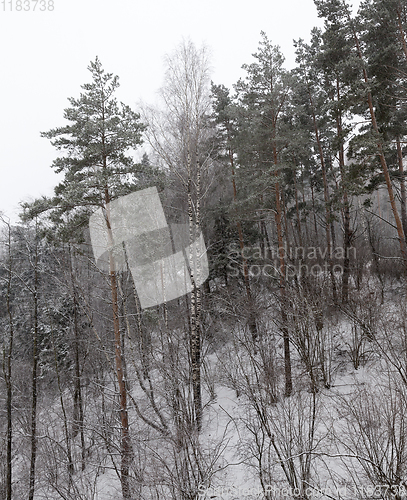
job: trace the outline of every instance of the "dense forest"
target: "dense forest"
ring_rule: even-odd
[[[156,105],[143,105],[136,111],[116,98],[120,79],[105,70],[97,56],[89,65],[89,80],[61,113],[61,126],[40,133],[59,152],[51,167],[64,176],[52,195],[22,205],[19,223],[11,224],[5,214],[0,216],[0,317],[2,352],[0,416],[0,500],[108,500],[287,499],[407,499],[407,211],[406,207],[407,107],[407,2],[403,0],[364,0],[355,15],[344,0],[314,0],[325,27],[311,31],[309,42],[295,40],[296,67],[286,71],[281,50],[262,32],[257,50],[243,67],[244,75],[231,89],[211,80],[208,50],[185,40],[166,57],[166,75]],[[191,287],[171,300],[163,299],[148,307],[141,291],[150,277],[137,274],[135,265],[146,265],[150,253],[165,258],[182,246]],[[142,242],[131,234],[150,206],[131,206],[122,227],[114,233],[113,209],[130,196],[154,192],[159,199],[170,228],[184,226],[181,246],[170,230],[151,226]],[[102,251],[96,251],[91,223],[99,213],[106,239]]]

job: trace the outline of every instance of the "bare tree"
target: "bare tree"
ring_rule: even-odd
[[[11,228],[10,223],[0,216],[0,220],[6,225],[5,236],[5,251],[6,249],[5,274],[4,278],[6,293],[6,307],[8,319],[8,335],[5,335],[3,343],[3,370],[6,387],[7,426],[6,482],[6,500],[12,500],[12,448],[13,438],[12,415],[12,360],[14,336],[14,318],[12,302],[13,262]]]
[[[362,499],[367,491],[366,485],[382,498],[394,498],[398,500],[405,497],[399,492],[407,487],[405,481],[407,449],[405,437],[406,427],[406,400],[405,387],[396,381],[384,370],[384,377],[379,374],[374,384],[370,384],[357,388],[351,398],[342,397],[339,401],[338,412],[345,423],[336,426],[336,443],[342,454],[342,459],[349,471],[355,471],[352,475],[355,479],[355,491],[359,490]],[[363,477],[365,482],[361,481]]]
[[[160,91],[163,106],[162,110],[145,106],[144,120],[149,126],[146,132],[146,138],[156,155],[170,172],[180,186],[186,198],[186,206],[189,229],[190,250],[195,253],[199,250],[193,247],[198,237],[202,223],[201,206],[207,185],[203,178],[210,171],[211,161],[207,145],[208,136],[207,119],[210,108],[209,79],[209,63],[208,50],[204,47],[197,49],[191,41],[184,41],[173,54],[166,56],[166,75],[164,84]],[[190,262],[196,262],[196,266],[192,265],[190,271],[193,288],[189,303],[189,314],[191,373],[192,390],[194,402],[196,427],[200,431],[202,424],[201,368],[201,291],[198,285],[201,271],[197,256],[190,255]]]

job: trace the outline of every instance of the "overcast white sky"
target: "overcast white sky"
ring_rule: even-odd
[[[90,82],[89,63],[98,55],[105,69],[119,76],[121,86],[117,94],[119,99],[136,109],[138,100],[152,102],[163,78],[163,57],[177,46],[183,38],[191,38],[196,45],[207,44],[212,51],[213,81],[230,87],[242,74],[241,65],[252,61],[251,54],[257,50],[261,30],[265,31],[274,44],[280,46],[286,58],[286,67],[294,66],[293,39],[303,38],[308,41],[311,27],[323,24],[317,17],[313,0],[253,0],[239,3],[231,0],[54,0],[54,11],[40,11],[40,1],[33,12],[35,1],[31,0],[30,12],[16,11],[17,1],[12,0],[14,10],[10,12],[10,0],[0,3],[0,161],[1,185],[0,211],[15,220],[19,202],[50,194],[59,180],[50,165],[57,154],[48,140],[40,137],[41,132],[64,124],[63,111],[68,105],[67,97],[79,97],[80,85]],[[359,5],[359,0],[353,0],[355,6]]]

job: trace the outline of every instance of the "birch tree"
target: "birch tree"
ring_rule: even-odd
[[[211,161],[207,145],[208,136],[207,121],[210,109],[209,66],[209,55],[205,46],[199,49],[190,41],[184,41],[174,52],[166,57],[166,72],[164,84],[160,90],[161,107],[145,107],[144,120],[148,125],[146,137],[156,156],[180,185],[186,200],[186,205],[190,246],[198,238],[202,222],[202,202],[205,195],[204,190],[206,183],[204,179],[210,170]],[[191,277],[193,288],[190,298],[190,318],[189,322],[190,338],[191,378],[196,428],[200,430],[202,423],[201,367],[201,290],[196,284],[199,280],[200,266],[197,258],[196,270],[191,269]]]

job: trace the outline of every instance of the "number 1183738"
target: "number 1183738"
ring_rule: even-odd
[[[28,12],[43,11],[41,12],[50,11],[54,11],[55,7],[54,0],[2,0],[0,3],[1,6],[0,11],[7,12],[24,12],[22,11]]]

